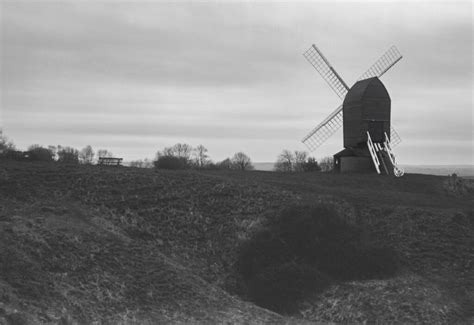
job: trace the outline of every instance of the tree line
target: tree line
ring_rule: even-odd
[[[250,157],[245,152],[237,152],[232,156],[218,162],[211,161],[206,147],[201,144],[195,147],[185,143],[179,143],[156,152],[154,161],[148,159],[129,161],[128,167],[167,169],[239,170],[244,171],[255,169]],[[0,128],[0,158],[27,161],[36,161],[91,165],[97,162],[98,158],[105,157],[113,157],[113,153],[106,149],[100,149],[95,152],[89,144],[80,150],[71,147],[58,145],[54,146],[50,145],[46,147],[36,144],[29,146],[27,151],[17,151],[12,141],[7,138]],[[277,157],[273,170],[280,172],[302,172],[331,171],[333,167],[333,157],[327,157],[317,161],[314,157],[310,157],[306,151],[293,151],[285,149]]]
[[[37,144],[30,145],[26,151],[17,150],[13,142],[6,137],[0,128],[0,158],[22,161],[31,161],[54,162],[73,164],[94,164],[96,161],[95,157],[112,157],[113,155],[108,149],[99,149],[96,153],[90,145],[88,145],[80,150],[69,146],[55,145],[49,145],[45,147]]]
[[[254,168],[250,157],[243,152],[236,152],[233,156],[216,163],[209,158],[208,149],[201,144],[194,148],[188,144],[182,143],[178,143],[173,146],[164,148],[163,150],[157,152],[154,162],[154,166],[159,169],[200,169],[217,170],[221,169],[238,170],[253,170]]]

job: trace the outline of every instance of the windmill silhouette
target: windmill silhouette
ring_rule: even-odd
[[[403,58],[397,48],[393,46],[382,55],[358,80],[350,89],[318,48],[313,44],[303,55],[318,72],[338,96],[343,99],[343,103],[301,140],[312,152],[321,145],[341,127],[343,127],[344,135],[344,149],[334,155],[335,169],[341,172],[351,172],[375,170],[379,174],[383,173],[398,176],[402,176],[404,172],[395,162],[395,156],[391,148],[400,143],[401,139],[391,124],[391,102],[390,97],[385,87],[379,79],[384,74],[399,61]]]

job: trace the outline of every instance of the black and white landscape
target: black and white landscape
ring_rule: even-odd
[[[173,1],[24,1],[0,0],[0,324],[319,324],[324,323],[471,324],[474,320],[474,191],[472,72],[472,1],[404,2],[378,1]]]

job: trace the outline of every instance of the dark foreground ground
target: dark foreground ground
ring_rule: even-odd
[[[128,324],[183,323],[279,323],[331,322],[360,323],[364,322],[429,323],[474,323],[474,189],[469,180],[457,180],[446,177],[410,174],[398,179],[374,175],[292,174],[265,172],[233,172],[159,171],[129,168],[101,168],[94,166],[69,167],[54,165],[0,163],[0,324],[72,324],[93,323]],[[375,244],[391,247],[400,258],[400,268],[390,277],[351,281],[333,281],[322,290],[306,296],[298,302],[296,309],[284,315],[256,306],[242,288],[236,266],[240,247],[267,222],[289,205],[314,204],[320,202],[332,205],[341,217],[362,228]]]

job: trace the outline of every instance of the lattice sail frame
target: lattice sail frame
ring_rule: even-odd
[[[313,44],[303,55],[307,60],[318,72],[333,90],[342,100],[343,100],[349,89],[347,85],[338,74],[334,69],[329,62],[324,56],[320,50]]]
[[[303,55],[308,61],[318,72],[338,96],[343,99],[349,89],[345,83],[321,52],[315,45],[312,45]],[[343,124],[342,104],[337,109],[330,114],[326,119],[309,132],[310,133],[301,140],[307,146],[310,151],[313,151],[323,143],[339,129]],[[380,77],[384,74],[399,61],[402,59],[402,56],[396,47],[392,46],[364,73],[357,79],[357,81],[373,77]],[[401,139],[395,129],[391,125],[391,145],[394,147],[400,143]]]

